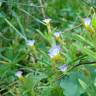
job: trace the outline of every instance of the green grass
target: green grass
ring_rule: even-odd
[[[96,31],[96,17],[95,13],[96,9],[96,1],[94,0],[37,0],[0,0],[0,96],[57,96],[95,96],[96,90]],[[88,17],[92,20],[90,26],[84,26],[84,18]],[[55,37],[53,33],[60,32],[60,36]],[[47,19],[51,19],[51,21],[45,23],[44,20],[49,20]],[[35,40],[35,43],[32,41]]]

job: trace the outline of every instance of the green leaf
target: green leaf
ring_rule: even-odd
[[[79,83],[77,82],[77,78],[81,78],[77,76],[79,75],[75,74],[77,73],[73,73],[69,76],[71,77],[66,77],[62,80],[61,80],[60,84],[61,88],[64,90],[64,95],[67,96],[79,96],[84,92],[81,87]]]
[[[92,25],[96,30],[96,14],[95,14],[92,19]]]
[[[82,36],[77,34],[74,34],[73,37],[73,39],[78,40],[83,43],[85,43],[89,45],[90,45],[90,46],[95,48],[94,44]]]
[[[85,89],[89,88],[88,87],[86,83],[80,79],[78,79],[79,82],[81,86]]]
[[[26,37],[22,35],[18,29],[6,18],[4,19],[9,26],[15,30],[17,34],[25,40],[26,40]]]
[[[96,60],[96,52],[93,52],[95,51],[87,48],[84,48],[81,44],[81,46],[76,45],[77,47],[78,48],[79,48],[82,53],[88,55],[90,57],[92,58],[90,59]]]

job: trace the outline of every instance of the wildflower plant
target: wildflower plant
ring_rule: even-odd
[[[91,18],[86,18],[85,17],[84,22],[85,27],[88,31],[93,33],[94,31],[93,27],[92,26],[92,22]]]
[[[45,24],[48,30],[48,33],[51,34],[51,23],[50,25],[51,19],[47,18],[49,19],[44,19],[43,21]]]

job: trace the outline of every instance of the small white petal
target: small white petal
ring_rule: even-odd
[[[29,46],[33,46],[35,42],[35,40],[27,40],[27,45]]]
[[[56,32],[53,34],[56,38],[59,37],[60,37],[61,33],[62,32]]]
[[[91,23],[91,19],[89,18],[85,18],[84,21],[85,26],[88,26],[89,25],[90,27]]]
[[[65,64],[59,67],[59,69],[63,72],[65,72],[67,69],[67,64]]]
[[[19,78],[21,77],[23,72],[21,71],[17,71],[15,75],[16,76]]]
[[[52,20],[50,19],[44,19],[43,22],[47,24]]]
[[[51,58],[52,58],[57,55],[60,51],[60,46],[56,45],[52,46],[53,47],[49,50],[48,54],[50,57]]]

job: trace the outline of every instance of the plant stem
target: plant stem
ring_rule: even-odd
[[[43,0],[38,0],[40,4],[41,8],[41,11],[44,19],[46,16],[45,15],[45,11],[43,5],[44,7],[43,2]]]

